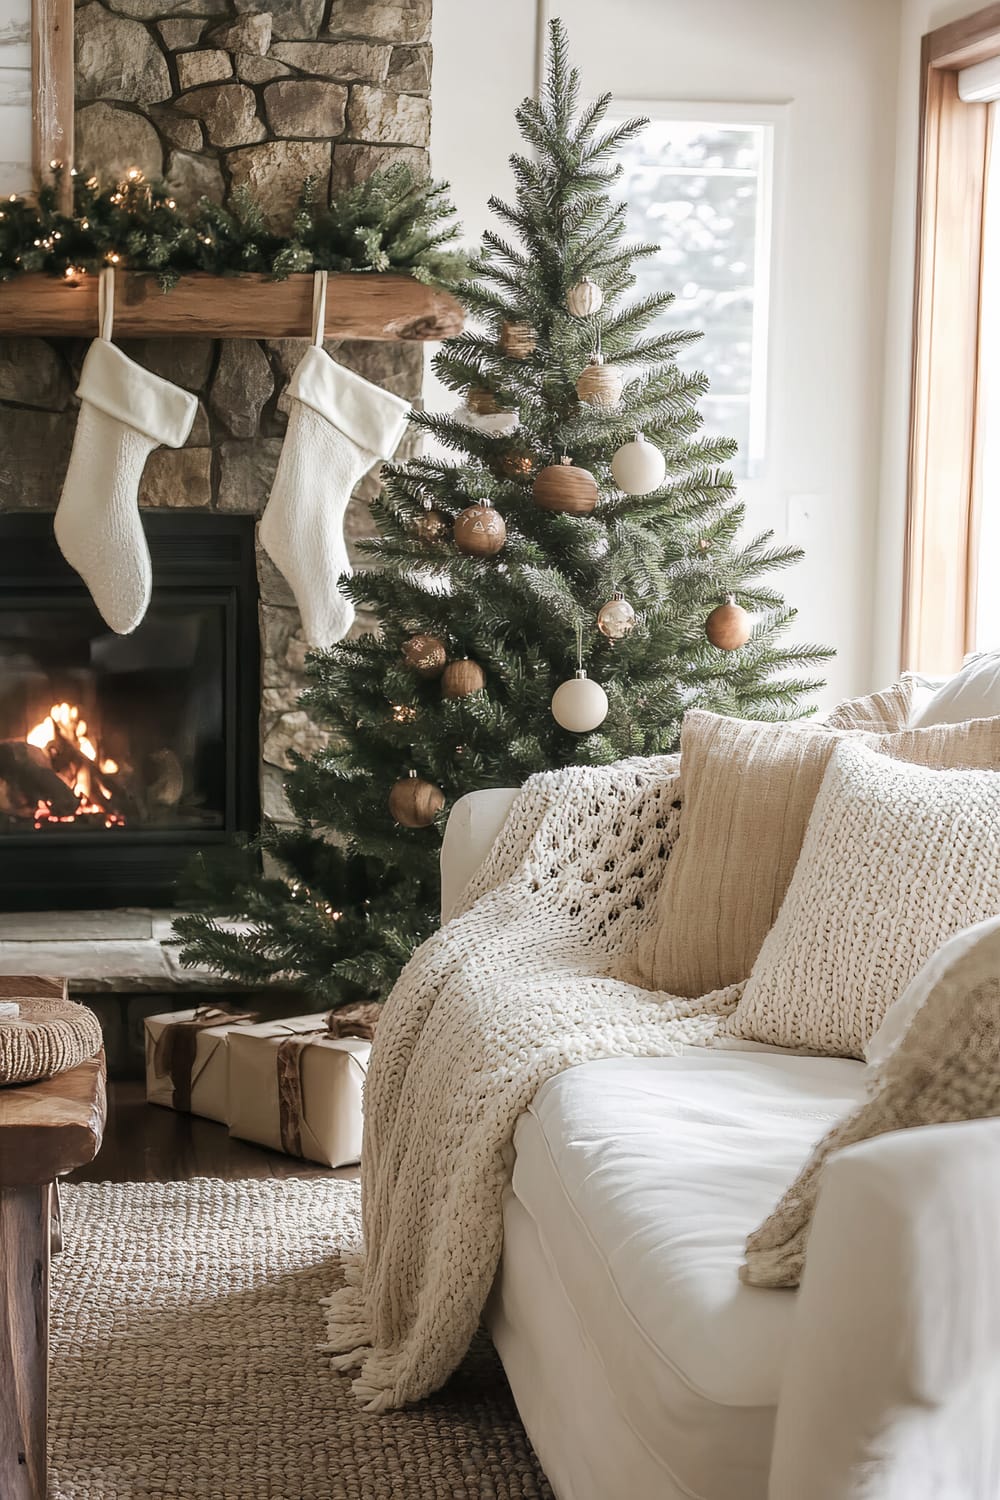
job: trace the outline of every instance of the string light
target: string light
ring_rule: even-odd
[[[128,181],[133,182],[138,181],[142,176],[141,171],[135,167],[128,169],[127,176]]]
[[[108,252],[106,259],[110,264],[115,265],[119,264],[121,259],[120,255],[116,252]]]

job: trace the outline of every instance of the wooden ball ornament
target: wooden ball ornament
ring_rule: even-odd
[[[590,405],[601,406],[614,406],[619,402],[624,388],[625,380],[620,370],[615,366],[606,364],[602,355],[594,355],[579,377],[576,383],[576,390],[580,400]]]
[[[629,635],[636,625],[636,615],[633,608],[620,590],[616,590],[611,600],[604,604],[598,612],[596,621],[599,631],[612,643],[623,639]]]
[[[446,518],[434,509],[430,500],[426,498],[422,503],[422,512],[415,522],[414,531],[418,540],[428,544],[441,543],[446,537],[449,530],[449,523]]]
[[[521,360],[529,358],[537,346],[537,332],[527,321],[506,320],[502,323],[499,339],[500,350],[509,357]]]
[[[465,404],[471,412],[480,415],[495,414],[499,409],[496,397],[493,393],[483,388],[470,387],[467,391],[465,397]]]
[[[561,727],[571,733],[580,734],[588,733],[599,727],[606,717],[609,709],[609,701],[602,686],[588,678],[585,670],[579,669],[572,678],[559,685],[553,695],[550,706],[553,717]]]
[[[453,534],[456,547],[466,555],[485,557],[499,552],[505,544],[507,534],[505,522],[488,500],[483,500],[462,510],[454,522]]]
[[[532,491],[534,502],[540,508],[547,511],[578,516],[589,515],[594,511],[598,500],[598,487],[593,474],[584,468],[574,465],[571,458],[564,456],[558,464],[549,465],[540,470],[534,481]]]
[[[725,651],[734,651],[746,644],[752,632],[752,617],[740,606],[736,603],[735,596],[729,594],[724,604],[719,606],[710,613],[706,622],[705,629],[708,640],[716,648]]]
[[[484,690],[486,683],[486,674],[478,663],[468,658],[464,658],[448,664],[441,679],[441,694],[444,699],[455,699],[471,695]]]
[[[433,783],[418,776],[417,771],[411,770],[408,776],[395,782],[389,794],[389,810],[394,820],[404,827],[418,829],[430,826],[445,804],[445,796],[442,790]]]
[[[441,675],[447,665],[447,654],[444,642],[434,635],[423,633],[418,633],[409,638],[403,645],[402,654],[405,664],[423,678],[432,679]]]
[[[570,287],[566,297],[568,311],[575,317],[583,317],[595,314],[602,308],[604,301],[603,290],[590,278],[586,276]]]
[[[661,486],[666,474],[666,459],[658,448],[646,440],[642,432],[637,432],[634,439],[617,450],[611,459],[611,472],[617,486],[625,495],[642,496],[653,492]]]

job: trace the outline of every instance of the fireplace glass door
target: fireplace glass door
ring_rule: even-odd
[[[107,628],[91,604],[49,609],[0,609],[0,834],[114,831],[119,836],[150,829],[222,828],[225,823],[225,742],[222,692],[226,616],[223,605],[181,600],[159,603],[131,636],[117,636]]]
[[[195,850],[253,830],[256,816],[257,596],[251,537],[240,518],[196,517],[146,516],[156,583],[148,614],[132,634],[119,637],[106,626],[85,589],[52,546],[49,517],[0,517],[0,908],[169,903],[177,875]]]

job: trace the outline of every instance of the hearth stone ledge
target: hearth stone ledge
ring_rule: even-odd
[[[203,967],[183,968],[172,940],[172,923],[178,913],[144,907],[105,911],[0,913],[0,976],[40,974],[69,979],[70,997],[88,1005],[100,1019],[111,1077],[136,1079],[144,1074],[144,1018],[208,1002],[230,1002],[268,1021],[315,1010],[292,985],[277,983],[263,988],[240,986]],[[229,931],[249,931],[246,923],[222,923]]]

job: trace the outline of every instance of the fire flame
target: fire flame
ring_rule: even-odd
[[[125,818],[105,805],[111,800],[112,792],[93,771],[109,776],[118,772],[119,765],[112,758],[99,758],[98,751],[88,732],[88,723],[80,716],[80,707],[65,702],[51,706],[48,716],[33,727],[25,739],[29,745],[47,752],[54,762],[53,767],[80,800],[76,812],[62,816],[55,815],[47,802],[39,801],[34,814],[34,826],[39,829],[45,822],[72,823],[81,815],[104,815],[105,828],[124,825]],[[68,763],[61,766],[55,763],[61,759]]]

